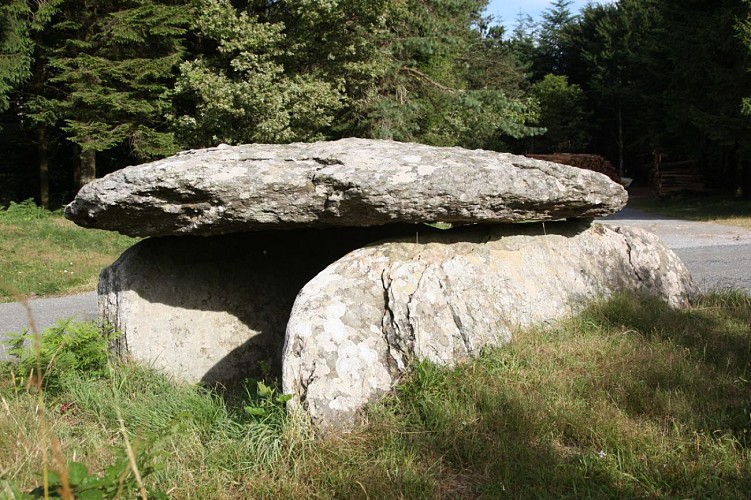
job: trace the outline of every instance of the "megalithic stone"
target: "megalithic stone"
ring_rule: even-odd
[[[276,228],[373,226],[395,223],[420,223],[443,222],[459,224],[496,223],[599,217],[619,211],[628,200],[625,188],[598,173],[554,163],[498,152],[437,147],[381,140],[345,139],[337,141],[305,144],[224,146],[184,152],[152,163],[124,168],[84,186],[65,211],[65,216],[82,226],[112,230],[132,236],[211,235]]]

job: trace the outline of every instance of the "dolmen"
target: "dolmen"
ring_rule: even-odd
[[[122,332],[114,347],[120,355],[146,362],[183,380],[226,383],[263,372],[281,375],[283,391],[294,396],[290,404],[305,410],[320,431],[349,430],[361,421],[366,404],[388,392],[416,359],[451,365],[508,342],[519,329],[556,322],[577,313],[592,302],[626,290],[658,296],[676,308],[688,303],[695,291],[685,266],[653,234],[632,228],[595,224],[592,219],[619,211],[628,200],[625,188],[599,173],[509,154],[376,140],[348,139],[307,144],[223,146],[183,152],[167,159],[119,170],[83,187],[64,215],[78,224],[144,238],[101,273],[98,291],[100,316]]]

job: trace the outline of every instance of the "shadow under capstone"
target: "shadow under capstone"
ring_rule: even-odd
[[[307,282],[328,265],[352,250],[386,237],[398,237],[435,230],[426,226],[393,225],[385,227],[251,232],[208,237],[194,236],[153,237],[139,242],[101,273],[98,292],[100,316],[124,333],[113,346],[116,353],[146,362],[184,379],[209,383],[226,383],[246,377],[266,375],[279,376],[286,324],[296,295]]]
[[[207,237],[195,236],[152,237],[138,243],[101,273],[99,287],[100,316],[124,333],[113,345],[117,353],[152,365],[185,380],[196,382],[230,384],[248,377],[281,377],[281,360],[287,322],[296,296],[303,286],[327,266],[353,250],[381,240],[449,243],[461,241],[479,242],[520,234],[539,235],[545,233],[573,236],[590,226],[589,220],[565,223],[490,225],[470,225],[443,231],[424,225],[392,225],[380,227],[259,231]]]

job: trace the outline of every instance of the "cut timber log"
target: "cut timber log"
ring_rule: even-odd
[[[660,162],[654,165],[650,175],[650,181],[656,192],[659,197],[667,197],[678,194],[688,192],[702,192],[706,190],[703,176],[698,170],[698,162],[691,160],[686,161],[666,162]]]
[[[551,154],[530,154],[525,156],[530,158],[548,161],[602,173],[615,182],[622,184],[616,170],[612,164],[602,156],[587,154],[559,153]]]

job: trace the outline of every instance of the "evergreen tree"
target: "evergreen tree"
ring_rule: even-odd
[[[569,55],[568,72],[572,82],[580,85],[588,95],[590,106],[594,109],[592,129],[595,149],[617,159],[619,173],[622,177],[626,172],[627,157],[634,158],[637,153],[651,152],[655,147],[656,124],[660,121],[659,103],[650,103],[654,95],[659,93],[659,88],[663,79],[655,76],[660,68],[657,37],[663,21],[652,0],[623,0],[617,4],[589,5],[582,12],[579,20],[566,29],[566,37],[572,45],[579,47],[578,53]]]
[[[50,0],[32,3],[25,0],[6,0],[0,7],[0,112],[7,110],[9,106],[9,94],[27,81],[32,75],[33,52],[35,47],[34,34],[42,30],[56,12],[62,0]]]
[[[509,46],[520,66],[527,72],[531,71],[536,55],[536,42],[537,26],[531,16],[520,12],[517,17],[509,42]]]
[[[191,97],[196,108],[180,117],[178,124],[184,141],[193,146],[204,146],[219,143],[268,142],[272,143],[322,139],[333,121],[335,111],[342,106],[341,81],[337,78],[323,78],[320,72],[307,71],[305,67],[285,66],[284,56],[287,52],[304,48],[295,46],[289,47],[284,23],[271,21],[273,6],[248,4],[237,9],[227,0],[203,0],[200,5],[200,14],[194,24],[202,41],[203,52],[197,59],[182,64],[177,89],[184,96]]]
[[[35,136],[30,138],[26,132],[30,124],[26,123],[27,101],[30,94],[43,89],[45,82],[44,64],[42,60],[40,42],[44,32],[58,11],[63,0],[48,0],[44,2],[27,2],[23,0],[11,0],[0,6],[0,113],[5,112],[2,121],[6,123],[2,137],[6,142],[2,145],[4,152],[3,159],[8,158],[17,164],[5,164],[4,168],[19,168],[18,163],[27,165],[29,155],[18,152],[19,147],[35,142],[38,150],[38,179],[40,203],[46,208],[49,204],[49,170],[47,156],[47,147],[48,141],[46,128],[43,124],[32,128]],[[17,172],[14,177],[24,179],[28,177],[27,172]],[[19,157],[24,157],[25,161],[17,162]]]
[[[31,74],[31,68],[33,43],[29,32],[32,13],[27,2],[23,0],[13,0],[0,6],[0,112],[7,110],[10,104],[9,99],[10,92],[29,78]]]
[[[42,126],[59,128],[80,150],[80,167],[77,172],[77,185],[81,186],[96,176],[96,153],[126,145],[137,160],[173,154],[178,149],[171,134],[167,129],[166,116],[171,106],[169,92],[174,78],[173,73],[183,54],[183,38],[192,12],[183,0],[86,0],[82,3],[68,0],[62,4],[51,25],[46,29],[38,46],[40,67],[38,71],[45,73],[43,91],[36,92],[28,101],[29,117]]]
[[[552,4],[544,11],[537,36],[537,52],[534,62],[535,81],[549,73],[561,75],[566,73],[566,53],[570,46],[566,36],[567,28],[577,20],[578,16],[572,14],[570,7],[573,0],[553,0]]]

